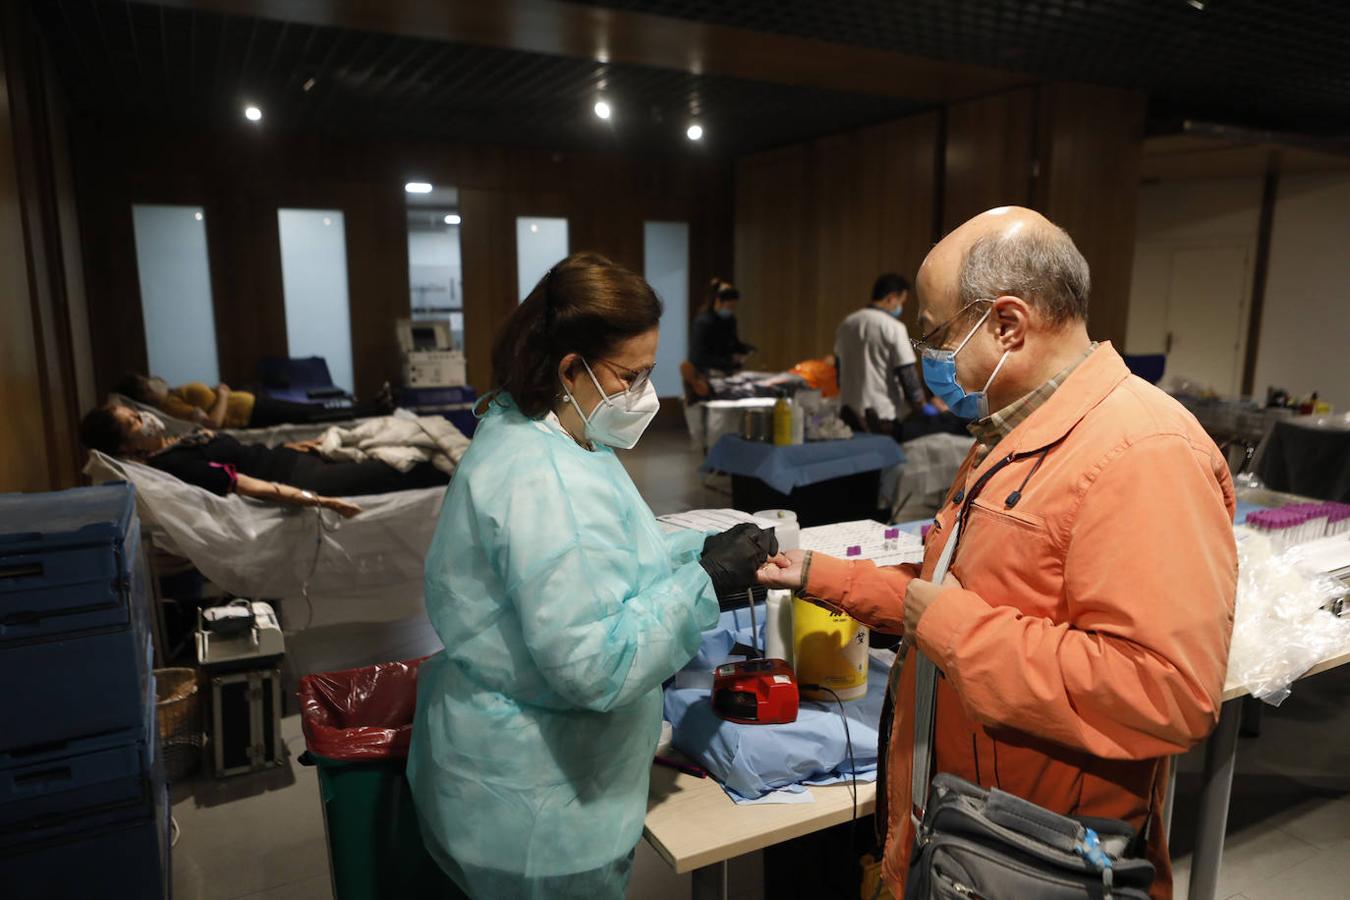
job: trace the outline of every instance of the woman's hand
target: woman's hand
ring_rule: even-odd
[[[756,582],[757,570],[768,560],[778,555],[778,545],[774,529],[762,529],[750,523],[742,523],[722,533],[709,536],[705,541],[700,563],[708,574],[716,591],[723,594],[752,587]]]
[[[346,500],[336,498],[320,497],[316,499],[318,506],[336,512],[345,519],[350,519],[363,512],[361,507]]]
[[[322,442],[318,439],[314,439],[306,441],[284,443],[282,447],[301,453],[318,453],[320,447]]]
[[[803,564],[807,551],[791,550],[769,558],[757,572],[757,584],[773,589],[799,590],[802,586]]]

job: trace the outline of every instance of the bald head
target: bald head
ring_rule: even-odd
[[[999,207],[977,215],[954,230],[933,248],[922,265],[916,280],[925,319],[936,325],[975,300],[991,300],[1004,295],[1020,297],[1052,328],[1074,320],[1086,321],[1090,281],[1088,265],[1067,233],[1039,213],[1022,207]]]

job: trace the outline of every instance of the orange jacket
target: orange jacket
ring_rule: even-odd
[[[1232,526],[1234,491],[1224,458],[1192,416],[1165,394],[1130,373],[1110,344],[1103,344],[1072,372],[1063,385],[974,468],[968,456],[926,540],[924,564],[889,568],[816,555],[809,567],[807,593],[839,606],[874,629],[902,634],[904,596],[913,576],[929,578],[966,494],[982,476],[996,468],[971,505],[950,570],[963,585],[942,590],[918,623],[917,644],[942,671],[937,698],[934,769],[1015,794],[1060,813],[1124,819],[1140,830],[1151,817],[1147,854],[1158,869],[1153,896],[1171,897],[1171,872],[1161,819],[1168,758],[1203,740],[1218,721],[1232,623],[1237,565]],[[906,806],[911,768],[914,665],[903,667],[887,764],[889,826],[882,873],[895,896],[901,896],[914,834]]]

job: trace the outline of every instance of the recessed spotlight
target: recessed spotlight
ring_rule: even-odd
[[[203,221],[204,217],[202,212],[199,211],[194,213],[194,219],[197,221]]]
[[[605,101],[601,100],[596,102],[594,106],[594,112],[597,117],[606,120],[610,119],[612,112],[610,105]]]
[[[316,84],[316,79],[313,77],[309,77],[303,84],[301,89],[305,92],[310,92]]]
[[[262,118],[262,112],[259,107],[251,105],[244,108],[244,115],[246,119],[252,122],[259,122]]]
[[[699,141],[703,137],[704,131],[701,125],[697,124],[691,124],[686,131],[687,138],[691,141]]]
[[[407,193],[420,194],[430,193],[434,188],[430,183],[422,182],[409,182],[405,184],[405,190]]]
[[[538,233],[539,227],[537,223],[532,223],[530,226],[531,233]]]
[[[331,217],[325,216],[322,220],[322,224],[325,226],[331,226],[332,222]]]
[[[461,225],[462,219],[460,215],[454,213],[445,215],[444,220],[445,224],[450,225]]]

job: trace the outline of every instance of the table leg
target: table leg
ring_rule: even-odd
[[[728,866],[726,861],[717,863],[694,870],[692,874],[692,887],[691,896],[692,900],[727,900],[728,894]]]
[[[1164,834],[1170,845],[1171,831],[1173,819],[1178,771],[1178,767],[1181,757],[1173,756],[1168,759],[1169,773],[1165,795],[1163,813],[1163,820]]]
[[[1242,698],[1223,703],[1218,727],[1206,742],[1195,846],[1192,858],[1188,896],[1193,900],[1213,900],[1217,895],[1217,885],[1228,815],[1242,712]]]

